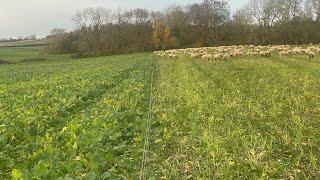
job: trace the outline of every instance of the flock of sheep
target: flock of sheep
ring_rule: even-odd
[[[305,55],[309,57],[309,59],[315,59],[316,53],[320,53],[320,47],[311,45],[305,48],[301,47],[292,47],[288,45],[263,46],[245,45],[246,46],[241,45],[239,46],[228,46],[212,47],[192,48],[182,49],[178,49],[163,51],[155,51],[154,54],[161,58],[166,58],[175,59],[180,56],[184,55],[188,56],[192,58],[201,58],[208,61],[211,60],[217,60],[221,59],[227,61],[231,58],[236,57],[241,57],[245,56],[254,57],[260,57],[269,58],[274,54],[278,55],[282,57],[287,57],[293,55]]]

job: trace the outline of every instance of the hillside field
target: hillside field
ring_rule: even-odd
[[[209,62],[184,56],[174,59],[162,59],[148,53],[79,59],[72,59],[67,55],[41,55],[40,51],[35,49],[7,48],[0,48],[0,59],[8,63],[0,63],[0,179],[137,179],[141,177],[148,179],[318,179],[320,175],[320,57],[311,60],[303,56],[260,58],[247,57],[235,58],[227,62],[223,61]]]

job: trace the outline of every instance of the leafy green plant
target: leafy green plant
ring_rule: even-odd
[[[86,178],[90,179],[105,178],[132,178],[138,176],[143,143],[144,127],[148,105],[149,69],[153,59],[143,54],[138,55],[118,56],[86,60],[45,62],[34,64],[23,64],[8,66],[3,66],[0,70],[1,81],[0,86],[0,122],[1,126],[0,147],[0,176],[4,178],[10,177],[19,179],[21,177],[40,179],[73,178]],[[34,68],[36,64],[38,68]]]
[[[146,125],[149,109],[150,68],[153,68],[152,110],[150,148],[146,163],[146,178],[151,179],[273,179],[316,179],[320,174],[319,147],[320,121],[319,88],[320,65],[317,59],[310,61],[307,57],[273,58],[235,58],[228,62],[221,61],[207,62],[182,56],[177,60],[158,59],[148,53],[72,60],[62,56],[53,56],[46,61],[16,64],[4,64],[0,66],[0,179],[137,179],[141,172],[141,164],[144,147]]]

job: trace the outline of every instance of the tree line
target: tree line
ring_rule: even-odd
[[[28,35],[30,36],[26,36],[24,37],[20,36],[16,38],[10,37],[12,38],[0,38],[0,43],[5,42],[14,42],[26,40],[37,40],[37,39],[36,35]]]
[[[52,31],[53,42],[48,49],[48,52],[55,53],[72,53],[82,56],[94,56],[169,49],[174,48],[248,44],[258,45],[281,44],[299,44],[320,43],[320,0],[250,0],[249,3],[232,14],[228,3],[223,0],[204,0],[200,3],[195,3],[184,6],[172,6],[163,11],[151,11],[146,9],[118,10],[114,11],[104,8],[88,8],[77,12],[73,18],[77,28],[71,32],[67,32],[61,29],[56,29]]]

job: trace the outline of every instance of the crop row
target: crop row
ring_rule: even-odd
[[[2,79],[0,93],[0,144],[0,176],[6,178],[10,176],[41,179],[70,178],[121,178],[136,177],[139,170],[144,131],[144,123],[147,115],[149,74],[150,60],[142,55],[132,55],[119,62],[119,58],[98,60],[91,63],[85,61],[70,63],[56,63],[40,64],[41,68],[28,71],[35,66],[25,65],[14,66],[20,68],[22,72],[13,73],[9,70],[13,67],[2,68],[1,77],[11,74],[11,78]]]

